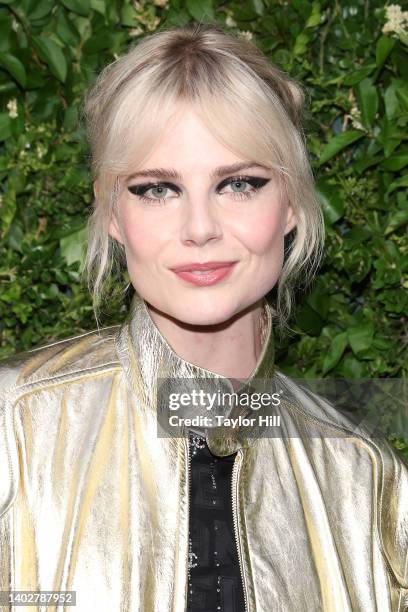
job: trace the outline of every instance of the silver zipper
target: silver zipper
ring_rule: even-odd
[[[236,458],[235,458],[232,471],[232,477],[231,481],[232,485],[232,504],[233,524],[240,569],[242,585],[243,585],[244,607],[245,612],[248,612],[248,602],[247,587],[244,575],[241,551],[241,539],[237,517],[238,501],[238,479],[242,458],[242,450],[238,449]]]
[[[190,534],[189,530],[190,516],[190,498],[191,476],[191,458],[189,450],[189,437],[190,433],[187,429],[186,446],[186,459],[187,467],[186,472],[187,476],[186,480],[187,498],[187,519],[188,523],[187,530],[188,531],[187,538],[187,560],[186,558],[187,576],[185,593],[186,611],[188,606],[188,585],[189,581],[188,578],[189,556],[189,542]]]

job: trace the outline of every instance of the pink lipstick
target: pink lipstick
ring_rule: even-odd
[[[175,274],[184,280],[197,286],[209,286],[218,283],[229,275],[237,261],[233,261],[231,262],[218,262],[196,263],[191,263],[178,266],[172,269]]]

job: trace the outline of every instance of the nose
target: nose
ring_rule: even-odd
[[[186,198],[181,228],[181,240],[183,244],[189,245],[193,244],[199,246],[205,245],[208,241],[221,239],[222,233],[220,212],[216,210],[215,205],[210,198],[201,195],[201,196]]]

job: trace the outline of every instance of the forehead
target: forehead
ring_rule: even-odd
[[[276,156],[271,154],[271,143],[265,132],[265,126],[259,122],[253,112],[246,116],[250,109],[245,110],[244,115],[221,102],[218,105],[215,99],[195,101],[177,99],[172,100],[166,99],[161,106],[153,103],[153,107],[138,116],[132,112],[128,116],[128,121],[123,125],[124,137],[118,149],[119,156],[123,161],[121,168],[117,174],[128,177],[147,176],[163,179],[175,179],[180,180],[191,172],[203,172],[212,178],[241,171],[252,167],[270,169],[276,166]],[[124,141],[128,142],[129,146],[124,146]]]
[[[189,158],[204,155],[209,151],[213,154],[225,155],[225,146],[216,135],[214,130],[209,129],[199,112],[190,104],[184,103],[180,103],[175,105],[174,109],[159,133],[153,150],[150,156],[157,159],[161,157],[179,157],[188,156]]]
[[[211,179],[251,168],[268,169],[266,165],[259,163],[247,156],[243,158],[241,155],[235,153],[208,129],[199,112],[192,104],[180,102],[174,105],[173,111],[157,138],[148,156],[136,171],[132,173],[132,177],[142,177],[146,176],[167,179],[183,179],[181,172],[174,167],[193,166],[204,166],[208,168]]]

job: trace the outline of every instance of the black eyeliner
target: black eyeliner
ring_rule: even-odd
[[[219,190],[226,186],[235,182],[246,182],[257,189],[262,187],[272,179],[268,178],[261,177],[243,176],[237,176],[235,177],[230,177],[223,180],[220,184],[217,189]]]
[[[177,186],[173,185],[172,183],[164,182],[158,182],[154,183],[146,183],[134,185],[127,186],[128,191],[134,195],[138,196],[142,196],[148,189],[156,187],[165,187],[173,190],[179,193],[180,191]]]
[[[229,177],[225,179],[218,185],[217,190],[219,190],[232,183],[241,181],[246,182],[256,189],[259,189],[268,183],[272,179],[263,177],[243,176],[238,176],[236,177]],[[132,194],[140,197],[151,188],[158,187],[165,187],[180,193],[179,188],[174,184],[167,182],[156,182],[154,183],[146,183],[128,186],[127,189]]]

